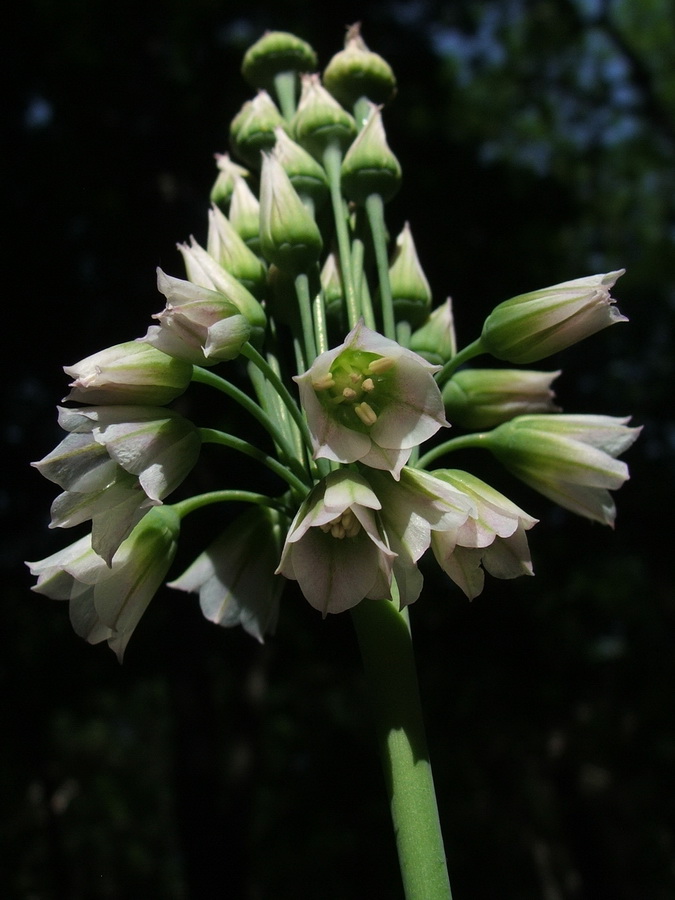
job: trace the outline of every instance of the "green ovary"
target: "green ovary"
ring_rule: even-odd
[[[326,410],[344,426],[361,432],[367,433],[390,398],[390,389],[393,372],[394,360],[377,354],[358,350],[346,350],[336,358],[328,374],[314,384],[315,391]]]

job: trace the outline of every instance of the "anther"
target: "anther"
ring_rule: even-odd
[[[362,389],[367,392],[374,390],[375,386],[374,381],[370,378],[366,378],[362,384]]]
[[[321,391],[326,390],[331,388],[335,385],[335,381],[332,374],[329,372],[311,383],[316,391]]]
[[[364,401],[354,406],[354,410],[357,415],[363,424],[367,426],[372,426],[377,420],[377,415],[369,404]]]
[[[372,361],[371,361],[367,369],[369,374],[381,374],[393,367],[395,360],[390,357],[380,357]]]
[[[357,392],[351,388],[345,387],[342,392],[342,396],[347,400],[352,400],[357,396]]]

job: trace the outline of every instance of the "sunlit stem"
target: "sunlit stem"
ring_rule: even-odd
[[[296,276],[294,283],[299,306],[305,352],[305,360],[307,365],[311,366],[317,355],[317,351],[312,312],[312,304],[309,287],[309,280],[306,273],[302,272]]]
[[[214,387],[231,398],[254,417],[268,433],[297,475],[301,478],[305,476],[304,468],[298,459],[294,449],[289,442],[287,436],[265,411],[247,394],[225,379],[209,370],[194,365],[192,380],[201,383]]]
[[[423,719],[407,610],[400,611],[393,601],[364,599],[352,611],[367,680],[370,691],[406,900],[452,900]]]
[[[299,498],[304,498],[310,485],[309,477],[305,473],[305,480],[302,480],[280,461],[264,452],[254,445],[236,436],[215,429],[205,428],[199,428],[200,434],[203,443],[212,443],[228,447],[248,456],[265,466],[285,481]]]
[[[356,101],[353,106],[353,116],[360,131],[368,118],[370,111],[371,103],[367,97],[363,96]]]
[[[240,490],[220,490],[194,496],[172,504],[171,508],[182,518],[191,513],[212,504],[228,502],[246,502],[287,511],[287,507],[283,500],[262,494]]]
[[[475,433],[477,434],[464,435],[444,442],[432,448],[426,453],[420,457],[416,464],[416,468],[426,469],[431,462],[442,456],[453,451],[469,448],[485,446],[489,435],[485,433]]]
[[[317,292],[312,305],[314,328],[317,344],[317,353],[320,355],[328,350],[328,336],[325,303],[325,296],[322,288],[319,288]]]
[[[283,118],[289,123],[294,116],[296,109],[296,96],[297,74],[293,71],[277,73],[274,78],[274,85],[276,94]]]
[[[384,204],[382,198],[379,194],[371,194],[367,199],[365,205],[372,236],[375,253],[383,321],[383,332],[386,337],[392,340],[396,340],[396,331],[392,295],[389,276],[389,264],[385,221],[384,216]]]
[[[257,350],[248,342],[242,348],[242,354],[260,369],[276,390],[299,429],[307,448],[312,451],[312,443],[308,428],[302,412],[280,377]]]
[[[483,346],[481,337],[465,347],[449,360],[435,376],[438,385],[441,386],[447,381],[462,364],[473,358],[486,352]]]
[[[330,192],[337,239],[341,273],[344,287],[348,321],[350,329],[356,325],[361,315],[360,301],[356,291],[352,270],[349,232],[345,202],[342,196],[340,187],[341,173],[342,152],[337,142],[333,142],[325,148],[323,155],[323,164],[329,180]]]

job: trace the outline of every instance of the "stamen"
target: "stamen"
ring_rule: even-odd
[[[319,526],[324,533],[330,533],[332,537],[341,540],[347,537],[353,538],[360,532],[361,526],[359,521],[348,508],[345,512],[337,516],[332,520]]]
[[[354,406],[354,411],[365,426],[372,426],[377,420],[377,415],[367,402],[364,401]]]
[[[374,381],[370,378],[366,378],[362,384],[362,389],[367,392],[374,390],[375,386]]]
[[[318,391],[326,390],[331,388],[335,385],[335,381],[332,374],[329,372],[312,382],[312,384],[315,390]]]
[[[369,374],[381,374],[393,367],[395,360],[390,357],[380,357],[370,362],[367,370]]]
[[[357,392],[351,388],[345,387],[342,392],[342,396],[347,400],[353,400],[357,396]]]
[[[363,377],[362,373],[352,372],[348,375],[350,380],[353,384],[357,384]]]

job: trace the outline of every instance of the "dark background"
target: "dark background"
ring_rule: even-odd
[[[605,331],[540,367],[564,367],[557,396],[566,411],[632,415],[644,434],[627,455],[633,478],[618,494],[615,532],[563,513],[474,456],[461,459],[541,519],[530,540],[537,578],[488,584],[473,604],[429,567],[426,590],[412,613],[424,706],[455,900],[589,900],[675,897],[675,725],[674,602],[671,576],[674,424],[672,408],[675,210],[675,8],[672,0],[639,3],[578,0],[335,3],[127,2],[25,0],[5,22],[1,58],[7,157],[2,170],[5,223],[2,563],[0,802],[0,894],[21,900],[400,897],[395,852],[351,621],[346,615],[322,620],[289,586],[276,636],[261,647],[242,632],[224,631],[202,620],[196,599],[167,590],[159,594],[134,635],[122,668],[105,646],[89,647],[71,632],[64,606],[32,593],[23,560],[45,557],[74,538],[46,529],[54,487],[28,466],[60,441],[54,408],[66,391],[62,367],[116,342],[140,336],[163,303],[155,289],[155,266],[182,275],[175,242],[204,237],[214,152],[226,152],[228,123],[251,92],[238,73],[243,52],[267,27],[292,31],[313,43],[323,67],[342,44],[345,25],[361,20],[365,39],[397,71],[399,94],[384,116],[389,142],[404,168],[404,186],[387,211],[393,233],[409,218],[437,302],[453,295],[461,345],[470,341],[492,305],[514,294],[585,274],[627,267],[614,292],[631,323]],[[204,537],[187,531],[184,554]]]

